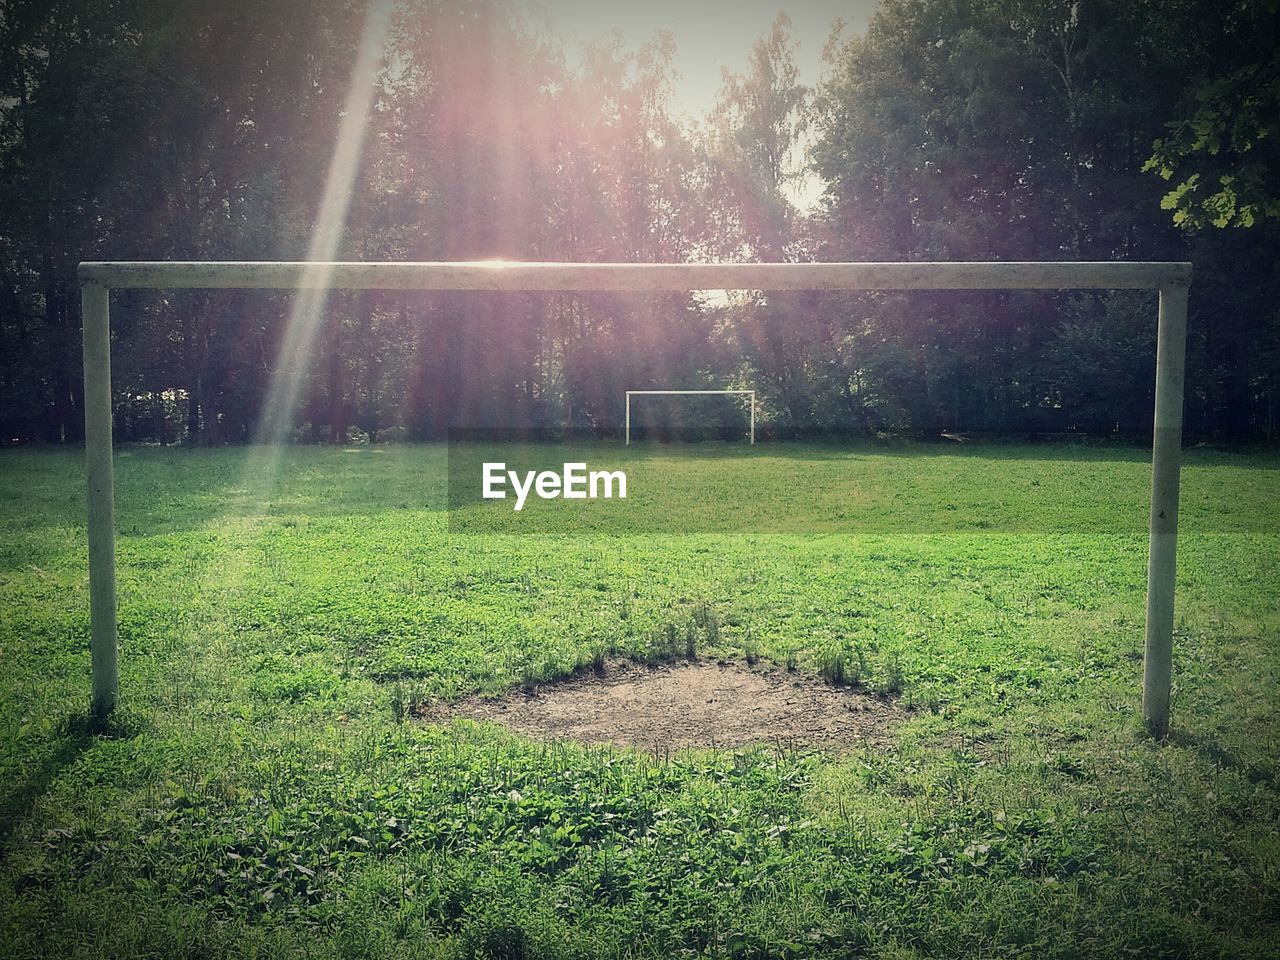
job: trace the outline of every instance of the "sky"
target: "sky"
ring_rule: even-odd
[[[674,90],[674,108],[699,119],[713,107],[721,81],[721,68],[744,72],[752,43],[769,30],[778,12],[786,12],[792,20],[792,38],[798,45],[796,60],[802,84],[816,84],[822,73],[821,54],[837,17],[846,23],[846,33],[863,31],[877,0],[629,0],[526,0],[527,6],[545,8],[555,31],[565,38],[570,55],[577,43],[600,39],[617,29],[627,48],[636,48],[665,30],[672,34],[676,47],[673,65],[679,75]]]

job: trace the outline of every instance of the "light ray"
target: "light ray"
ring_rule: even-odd
[[[308,247],[307,284],[295,296],[277,363],[255,437],[255,443],[277,446],[287,439],[297,402],[307,378],[316,336],[322,325],[329,294],[329,269],[324,262],[336,260],[362,156],[370,112],[377,92],[378,77],[394,0],[374,0],[367,12],[362,39],[352,71],[337,138],[329,166],[321,202]]]
[[[317,215],[308,244],[308,265],[304,267],[305,284],[295,294],[277,362],[252,444],[247,452],[237,504],[227,504],[227,515],[237,515],[242,538],[251,543],[258,539],[269,511],[269,501],[280,467],[284,446],[289,439],[297,403],[306,383],[317,334],[323,326],[332,270],[326,263],[337,258],[358,173],[371,110],[378,90],[379,74],[395,0],[374,0],[366,12],[363,33],[351,74],[337,135]],[[225,590],[245,584],[250,568],[250,551],[233,551],[234,560],[218,569],[216,577]]]

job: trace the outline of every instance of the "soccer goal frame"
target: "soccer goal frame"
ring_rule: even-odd
[[[115,552],[109,299],[112,289],[371,289],[441,291],[560,291],[822,290],[827,291],[941,289],[1151,289],[1159,292],[1142,708],[1144,723],[1156,737],[1165,737],[1169,727],[1187,307],[1193,265],[1186,262],[961,262],[730,263],[364,262],[81,262],[78,273],[82,302],[92,680],[92,712],[102,718],[118,703],[118,651]]]
[[[631,396],[660,395],[668,396],[685,395],[744,395],[749,397],[749,413],[750,417],[749,434],[750,442],[753,446],[756,441],[756,391],[752,389],[689,389],[685,390],[625,390],[625,445],[629,446],[631,442]]]

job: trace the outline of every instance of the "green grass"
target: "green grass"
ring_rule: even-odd
[[[1280,953],[1280,695],[1280,457],[1191,451],[1184,476],[1172,742],[1152,743],[1137,723],[1144,611],[1147,454],[1136,450],[1017,447],[888,450],[764,445],[714,448],[703,456],[740,472],[719,494],[767,519],[785,501],[794,532],[487,535],[447,534],[443,448],[291,449],[278,484],[259,499],[243,451],[123,450],[117,455],[122,709],[105,733],[88,729],[87,587],[80,455],[60,452],[0,452],[0,956],[38,956],[851,957],[1275,956]],[[893,747],[835,758],[781,748],[655,756],[622,749],[534,743],[485,724],[425,725],[402,719],[414,699],[491,692],[567,673],[604,655],[684,656],[690,642],[699,656],[763,658],[898,695],[913,708]],[[639,451],[635,469],[680,484],[680,455]]]

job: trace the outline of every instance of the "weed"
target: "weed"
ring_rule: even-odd
[[[901,694],[903,690],[903,676],[900,655],[895,651],[889,655],[886,666],[885,678],[882,689],[883,693],[890,696],[896,696]]]
[[[832,652],[823,656],[819,666],[819,674],[834,685],[842,685],[846,682],[847,668],[847,658],[843,652]]]
[[[411,704],[404,684],[397,680],[393,686],[390,701],[390,706],[393,722],[397,724],[402,723],[409,715]]]
[[[720,636],[720,627],[719,620],[715,607],[704,601],[696,605],[693,610],[692,617],[693,624],[699,628],[707,645],[712,646],[718,644]]]

